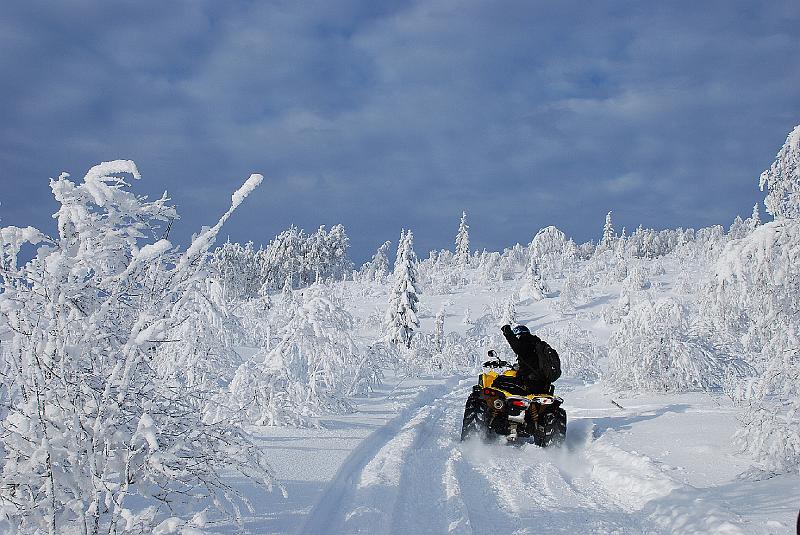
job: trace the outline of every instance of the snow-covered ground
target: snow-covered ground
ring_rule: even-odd
[[[287,495],[252,492],[257,512],[244,518],[245,533],[300,533],[305,534],[510,533],[663,533],[785,534],[794,532],[800,476],[787,475],[756,482],[738,477],[750,467],[749,460],[736,454],[731,442],[740,412],[722,393],[653,394],[621,397],[600,384],[585,384],[565,377],[556,384],[568,414],[568,438],[564,448],[543,450],[534,446],[510,447],[504,444],[461,443],[459,439],[463,404],[476,376],[462,375],[429,378],[388,376],[378,390],[357,400],[357,413],[320,419],[320,429],[260,428],[253,429],[268,454]],[[518,307],[519,320],[535,329],[577,320],[604,343],[609,330],[596,314],[610,298],[600,295],[576,315],[554,311],[551,299]],[[427,310],[436,310],[445,301],[449,309],[447,330],[465,330],[461,318],[466,305],[476,314],[499,294],[512,291],[512,284],[497,288],[423,297]],[[363,297],[355,314],[367,317],[382,299]],[[220,526],[219,533],[235,533],[235,526]],[[421,329],[430,328],[431,317],[426,317]],[[478,359],[487,348],[475,348]]]
[[[618,409],[600,387],[564,383],[559,391],[566,398],[569,421],[566,447],[547,451],[533,446],[515,447],[459,441],[463,401],[472,385],[472,377],[453,377],[448,379],[391,381],[371,397],[361,400],[357,414],[323,420],[324,429],[269,429],[260,434],[261,443],[267,448],[288,496],[277,493],[254,496],[259,512],[245,520],[246,533],[538,533],[543,525],[552,533],[792,533],[800,478],[786,475],[757,483],[736,478],[749,465],[731,450],[730,437],[735,427],[734,411],[723,397],[704,394],[615,399],[624,409]],[[232,526],[221,532],[236,532]]]

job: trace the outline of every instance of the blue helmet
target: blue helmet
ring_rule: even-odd
[[[522,334],[525,333],[530,334],[530,332],[528,328],[524,325],[515,325],[512,329],[513,334],[518,337]]]

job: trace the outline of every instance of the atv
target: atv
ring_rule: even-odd
[[[471,436],[479,436],[485,440],[491,440],[495,434],[505,436],[508,443],[519,445],[532,442],[538,446],[544,447],[562,444],[565,440],[567,420],[566,413],[562,407],[563,399],[554,395],[554,388],[551,384],[547,393],[529,393],[517,377],[517,368],[506,362],[498,359],[494,351],[490,350],[488,354],[493,360],[482,363],[485,368],[501,369],[499,373],[493,370],[482,373],[467,400],[464,413],[461,437],[462,442]]]

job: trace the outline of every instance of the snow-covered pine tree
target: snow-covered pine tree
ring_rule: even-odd
[[[434,336],[433,341],[435,352],[442,352],[445,337],[444,330],[444,326],[446,311],[444,305],[440,307],[435,318],[434,327]]]
[[[284,309],[287,313],[294,305],[294,300],[292,286],[293,288],[292,279],[292,275],[288,274],[284,282],[283,286],[281,290],[281,303]]]
[[[402,231],[392,278],[392,286],[389,291],[388,307],[385,316],[385,330],[388,340],[397,345],[410,346],[414,330],[419,328],[419,321],[417,317],[418,290],[417,285],[417,260],[413,248],[413,233],[409,231]]]
[[[747,221],[750,230],[752,231],[761,224],[760,212],[758,203],[755,203],[753,207],[752,215]]]
[[[302,245],[306,238],[304,232],[293,226],[279,234],[265,247],[259,255],[262,271],[262,280],[271,289],[279,289],[290,275],[292,277],[299,276],[302,266]]]
[[[467,220],[467,215],[465,211],[462,214],[455,242],[455,255],[454,259],[457,265],[466,266],[464,265],[469,265],[471,258],[469,236]]]
[[[600,247],[604,249],[608,249],[612,248],[615,238],[615,233],[612,220],[612,211],[609,211],[607,215],[606,215],[603,233],[600,243]]]
[[[344,280],[351,276],[354,266],[348,255],[347,251],[350,245],[350,240],[343,225],[336,223],[324,237],[325,249],[325,257],[326,262],[321,266],[315,268],[322,273],[324,279],[340,280]]]
[[[727,234],[729,239],[739,239],[745,236],[749,230],[748,226],[745,222],[741,217],[742,216],[737,215],[734,219],[729,228]]]
[[[760,177],[759,185],[762,191],[767,187],[768,193],[764,201],[767,210],[776,220],[785,218],[800,219],[800,126],[798,124],[788,136],[783,146],[779,151],[771,167],[763,172]]]
[[[517,323],[517,317],[516,302],[513,296],[508,297],[503,305],[503,309],[501,315],[500,321],[500,325],[512,325]]]
[[[615,252],[619,255],[628,255],[627,246],[628,238],[626,233],[626,229],[623,225],[620,235],[615,240],[614,248]]]
[[[538,265],[535,258],[531,257],[524,279],[524,283],[519,292],[520,300],[531,299],[535,301],[540,301],[546,297],[549,292],[549,290],[540,275]]]
[[[362,267],[360,276],[362,280],[370,282],[384,283],[389,272],[389,263],[388,252],[391,245],[391,241],[385,241],[377,250],[370,262],[366,263]]]

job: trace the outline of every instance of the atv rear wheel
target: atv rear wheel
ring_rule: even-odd
[[[485,437],[486,433],[486,408],[484,403],[477,392],[472,392],[467,399],[464,412],[461,435],[461,442],[473,436],[480,436]]]
[[[540,415],[540,421],[536,424],[534,432],[534,443],[542,447],[562,445],[566,437],[567,418],[566,413],[561,407],[554,410],[546,412]]]

